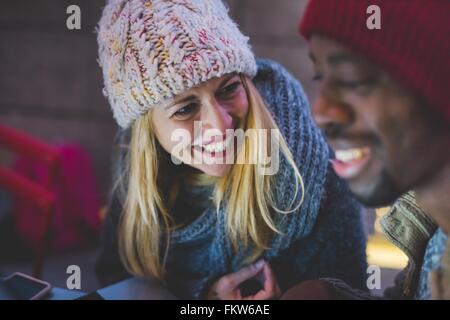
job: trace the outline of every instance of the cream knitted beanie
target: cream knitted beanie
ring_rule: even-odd
[[[154,106],[212,78],[219,77],[232,72],[243,73],[253,78],[257,69],[255,59],[248,43],[248,37],[244,36],[228,15],[227,9],[220,0],[110,0],[105,7],[98,28],[99,63],[103,70],[104,84],[104,94],[108,99],[117,123],[123,128],[129,127],[131,123]]]

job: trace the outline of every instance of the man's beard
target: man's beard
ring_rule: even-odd
[[[370,190],[366,190],[362,192],[357,193],[353,192],[356,199],[365,205],[371,207],[381,207],[391,205],[396,199],[402,195],[402,193],[399,189],[392,176],[385,170],[383,170],[380,175],[378,180],[374,186]]]

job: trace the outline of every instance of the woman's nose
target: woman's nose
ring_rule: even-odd
[[[228,111],[227,109],[222,106],[215,100],[208,104],[206,108],[202,108],[201,115],[201,120],[203,124],[203,129],[215,129],[220,130],[221,133],[225,134],[227,129],[232,128],[233,117]]]

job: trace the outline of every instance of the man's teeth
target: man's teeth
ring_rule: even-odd
[[[335,155],[337,160],[343,162],[348,162],[360,159],[367,154],[367,152],[365,148],[356,148],[358,149],[338,150],[335,153]]]

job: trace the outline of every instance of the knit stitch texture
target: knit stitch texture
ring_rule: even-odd
[[[104,9],[98,28],[99,63],[103,70],[104,86],[103,94],[108,98],[115,119],[121,127],[126,128],[135,120],[150,109],[191,88],[210,79],[234,72],[247,74],[251,79],[256,73],[256,61],[248,43],[248,38],[241,33],[234,22],[229,18],[227,9],[221,0],[177,0],[173,1],[155,0],[110,0]]]

